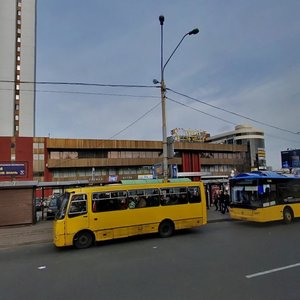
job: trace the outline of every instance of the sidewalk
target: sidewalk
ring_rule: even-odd
[[[212,223],[226,221],[230,221],[231,219],[228,212],[224,214],[223,215],[220,211],[216,211],[214,206],[211,206],[210,209],[207,210],[207,215],[208,223]]]
[[[45,243],[52,243],[52,235],[53,221],[49,220],[47,221],[40,221],[34,225],[12,226],[4,227],[0,227],[0,250],[2,249],[14,247],[22,245],[36,244]],[[223,214],[217,210],[216,212],[214,207],[207,210],[208,223],[212,223],[226,221],[230,220],[229,213]]]
[[[21,245],[34,244],[44,243],[48,243],[52,242],[52,235],[53,221],[41,221],[37,223],[32,225],[12,226],[0,227],[0,249],[13,247]]]

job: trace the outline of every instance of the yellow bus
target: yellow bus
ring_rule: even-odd
[[[287,224],[291,223],[293,218],[300,217],[300,177],[279,174],[275,172],[261,171],[252,172],[238,175],[229,180],[231,201],[230,208],[230,215],[232,219],[245,220],[259,222],[265,222],[282,220]]]
[[[59,210],[55,217],[54,224],[54,244],[58,247],[69,246],[73,245],[79,249],[90,247],[94,242],[149,233],[158,233],[162,237],[168,237],[172,235],[174,230],[190,228],[200,226],[207,223],[206,201],[203,183],[187,181],[162,183],[157,180],[153,180],[147,181],[145,180],[141,183],[138,181],[116,184],[68,189],[60,199],[63,199]]]

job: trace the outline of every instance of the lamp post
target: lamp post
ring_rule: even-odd
[[[167,139],[166,118],[166,87],[164,79],[164,71],[168,63],[182,42],[186,36],[190,35],[194,35],[200,32],[199,31],[198,27],[194,29],[185,34],[175,48],[165,63],[163,61],[163,26],[165,18],[162,14],[160,17],[159,15],[159,20],[161,28],[161,82],[160,80],[161,88],[161,94],[162,116],[162,126],[163,148],[163,176],[164,182],[167,182],[168,178],[168,165],[167,144]]]

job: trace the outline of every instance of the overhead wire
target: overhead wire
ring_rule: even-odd
[[[181,102],[177,100],[175,100],[169,97],[165,97],[169,100],[180,105],[196,111],[202,113],[202,114],[207,115],[211,117],[222,121],[230,124],[237,125],[239,125],[238,124],[214,115],[210,114],[199,109],[193,107],[187,104]],[[283,140],[294,143],[299,143],[299,141],[292,140],[285,137],[272,135],[268,133],[264,132],[264,136],[265,136],[278,139]]]
[[[114,138],[115,137],[123,132],[135,124],[143,118],[154,110],[159,106],[160,106],[161,102],[158,102],[158,103],[145,113],[137,119],[131,123],[123,129],[118,132],[109,138],[110,139]]]
[[[22,89],[23,92],[33,92],[35,91],[39,93],[48,93],[67,94],[72,94],[85,95],[108,96],[123,97],[142,98],[150,98],[157,99],[161,98],[160,96],[144,95],[123,94],[110,93],[92,92],[70,91],[66,91],[48,90],[40,90],[26,89]],[[0,90],[13,90],[11,89],[4,89],[0,88]]]
[[[179,101],[173,99],[169,97],[165,97],[169,100],[180,105],[191,109],[201,113],[207,115],[211,117],[222,121],[228,123],[235,125],[239,125],[235,123],[227,120],[220,117],[215,116],[209,113],[205,112],[201,110],[188,105]]]
[[[104,87],[139,88],[160,88],[160,86],[152,85],[140,85],[118,84],[89,83],[83,82],[71,82],[37,81],[20,81],[20,83],[24,83],[42,85],[59,85],[84,86]],[[186,98],[221,111],[234,115],[238,117],[243,118],[262,125],[275,129],[299,136],[300,132],[294,132],[290,130],[283,128],[261,121],[252,118],[217,106],[206,102],[202,100],[192,97],[180,92],[174,90],[170,88],[165,88],[169,91]],[[109,93],[89,92],[67,91],[36,90],[36,92],[57,93],[73,94],[92,95],[114,96],[121,97],[128,97],[151,98],[161,98],[154,96],[137,95],[119,94]],[[201,113],[230,124],[236,125],[238,124],[208,113],[173,99],[167,96],[167,99],[183,106],[188,107],[192,109]],[[0,80],[0,82],[7,83],[13,83],[16,81],[4,80]],[[23,90],[26,91],[35,91],[33,90]],[[8,90],[6,89],[0,89],[1,90]]]
[[[237,113],[208,103],[202,100],[197,99],[193,97],[191,97],[185,94],[181,93],[169,88],[166,89],[176,94],[184,97],[189,99],[200,103],[225,112],[239,117],[243,118],[262,125],[275,129],[286,132],[296,135],[299,135],[299,132],[294,132],[290,130],[286,129],[273,125],[269,124],[265,122],[256,120],[250,117]]]
[[[18,81],[18,83],[23,84],[27,84],[46,85],[61,85],[80,86],[84,86],[107,87],[111,87],[140,88],[158,88],[158,86],[152,85],[146,85],[126,84],[110,84],[96,83],[76,82],[65,82],[47,81]],[[7,80],[0,80],[0,82],[5,83],[14,83],[17,81]]]

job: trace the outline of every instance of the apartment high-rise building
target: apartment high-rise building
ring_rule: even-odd
[[[35,71],[36,49],[36,0],[1,0],[0,3],[0,95],[0,136],[23,137],[33,137],[35,134]]]

